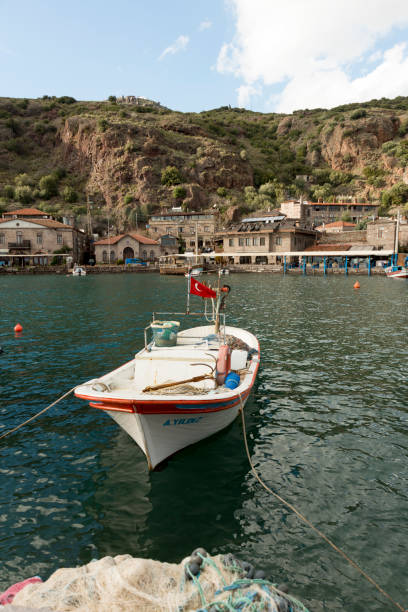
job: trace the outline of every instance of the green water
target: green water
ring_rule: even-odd
[[[246,407],[247,433],[252,460],[265,483],[292,504],[359,564],[395,599],[408,608],[407,560],[408,538],[407,321],[408,282],[382,278],[360,278],[361,290],[353,291],[354,279],[247,274],[230,276],[229,323],[251,330],[260,339],[262,359],[257,381]],[[124,554],[177,563],[199,545],[214,554],[231,552],[265,570],[273,581],[289,583],[290,591],[314,611],[378,612],[395,608],[292,513],[258,485],[248,466],[239,419],[221,433],[177,454],[162,471],[149,474],[144,456],[131,439],[106,415],[71,397],[14,435],[0,441],[0,588],[37,573],[45,579],[60,566],[75,566],[106,555]],[[179,310],[185,303],[185,279],[146,274],[75,277],[50,276],[0,278],[0,434],[18,424],[80,382],[99,376],[130,359],[143,343],[143,329],[152,310]],[[20,321],[24,334],[15,339],[12,327]]]

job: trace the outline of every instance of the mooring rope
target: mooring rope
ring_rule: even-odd
[[[28,423],[41,415],[61,401],[75,390],[76,387],[74,387],[52,403],[48,406],[39,412],[22,423],[16,427],[12,429],[1,435],[0,434],[0,439],[1,439],[7,436],[16,431]]]
[[[240,404],[240,409],[242,421],[244,441],[247,456],[253,474],[263,488],[291,510],[295,514],[337,552],[369,582],[383,595],[389,600],[402,612],[408,612],[397,602],[373,579],[356,563],[330,539],[316,527],[291,504],[276,493],[266,485],[258,474],[252,462],[249,451],[246,433],[244,410],[241,394],[239,394]]]

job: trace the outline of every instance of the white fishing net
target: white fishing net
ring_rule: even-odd
[[[237,568],[225,567],[224,556],[207,557],[204,561],[198,576],[189,576],[186,566],[190,558],[186,558],[179,565],[133,558],[129,555],[120,555],[113,558],[107,557],[78,568],[65,568],[57,570],[46,582],[31,584],[18,593],[14,599],[13,604],[33,608],[45,608],[60,612],[121,612],[125,611],[158,612],[235,610],[245,611],[267,609],[271,612],[279,612],[283,596],[290,603],[294,612],[306,609],[292,598],[276,590],[272,584],[264,580],[243,580],[244,572]]]

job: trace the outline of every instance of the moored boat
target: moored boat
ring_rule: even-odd
[[[75,276],[82,276],[86,275],[86,270],[83,268],[79,266],[75,266],[72,271],[72,275]]]
[[[404,266],[400,265],[393,265],[384,269],[387,276],[387,277],[392,278],[407,279],[408,277],[408,268]]]
[[[178,332],[179,321],[158,321],[153,317],[153,321],[145,328],[145,346],[136,354],[134,359],[100,378],[92,380],[76,388],[75,395],[90,402],[91,406],[106,411],[133,439],[145,454],[150,469],[154,468],[165,459],[183,448],[210,436],[229,425],[236,417],[240,408],[244,406],[254,384],[259,365],[260,350],[258,341],[254,335],[248,331],[225,324],[225,315],[222,324],[220,312],[229,288],[219,288],[215,292],[193,278],[189,279],[190,293],[206,298],[216,298],[211,324],[197,326]],[[185,317],[191,316],[188,303]],[[148,335],[152,331],[154,338],[148,342]]]

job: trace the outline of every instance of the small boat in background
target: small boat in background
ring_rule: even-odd
[[[229,275],[230,272],[228,268],[221,268],[219,271],[219,275]]]
[[[145,346],[136,354],[134,359],[100,378],[89,381],[75,388],[75,396],[89,401],[90,406],[106,411],[133,439],[145,454],[150,469],[154,469],[157,465],[177,451],[212,435],[229,425],[244,406],[254,384],[260,362],[260,348],[257,338],[247,330],[225,325],[225,313],[220,324],[220,315],[230,288],[226,286],[214,290],[190,276],[189,281],[186,313],[157,313],[155,315],[204,316],[207,324],[179,331],[180,322],[172,320],[156,320],[154,312],[152,321],[145,329]],[[189,306],[190,294],[211,299],[212,313],[190,313]],[[148,333],[152,333],[152,339],[148,341]]]
[[[197,268],[194,268],[185,274],[185,277],[193,276],[194,277],[200,276],[203,272],[203,268],[201,267]]]
[[[86,274],[86,270],[83,268],[79,266],[74,266],[72,273],[73,276],[85,276]]]
[[[408,277],[408,268],[404,266],[400,265],[393,265],[384,269],[387,277],[392,278],[407,279]]]

